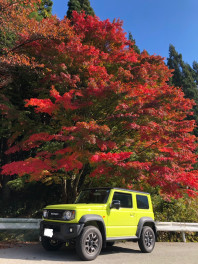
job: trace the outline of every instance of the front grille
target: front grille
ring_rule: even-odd
[[[66,210],[48,210],[48,217],[46,218],[53,220],[64,220],[62,218],[63,214],[65,211]]]

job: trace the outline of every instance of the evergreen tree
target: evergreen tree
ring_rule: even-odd
[[[81,8],[81,6],[78,0],[71,0],[68,2],[68,6],[67,17],[70,18],[71,18],[72,12],[75,11],[80,12]]]
[[[90,4],[90,1],[88,0],[69,0],[68,5],[67,17],[70,18],[71,18],[72,14],[73,11],[77,11],[79,13],[83,10],[87,15],[91,15],[94,16],[95,14]]]
[[[88,0],[79,0],[79,1],[81,5],[81,10],[84,10],[87,15],[91,15],[94,16],[95,14],[90,4],[90,1]]]
[[[131,33],[130,31],[129,33],[129,40],[133,43],[133,47],[135,51],[139,54],[140,54],[140,50],[136,44],[136,42]]]
[[[169,68],[174,70],[173,75],[169,83],[175,86],[181,87],[184,93],[186,98],[189,98],[194,100],[196,104],[193,109],[194,113],[193,117],[190,117],[194,119],[195,119],[197,124],[198,124],[198,93],[197,84],[198,78],[197,81],[198,75],[196,74],[196,70],[198,70],[198,64],[196,63],[193,64],[194,69],[188,64],[184,62],[182,58],[182,54],[178,53],[173,45],[170,45],[169,50],[169,57],[167,60],[167,64]],[[198,135],[198,128],[194,129],[194,133],[197,137]]]
[[[197,87],[198,85],[198,62],[194,61],[193,64],[193,69],[194,79],[196,83]]]

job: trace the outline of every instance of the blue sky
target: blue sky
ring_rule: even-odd
[[[131,32],[137,44],[141,51],[145,49],[151,54],[156,54],[167,58],[168,54],[169,44],[173,44],[178,52],[182,54],[184,61],[190,64],[195,60],[198,61],[198,0],[90,0],[91,5],[96,15],[102,20],[109,18],[112,22],[115,17],[123,20],[123,26],[124,30],[127,34]],[[53,0],[53,14],[56,14],[61,20],[67,12],[67,0]]]

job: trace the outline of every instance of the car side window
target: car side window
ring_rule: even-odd
[[[125,193],[115,192],[113,198],[113,200],[119,200],[121,204],[121,207],[126,208],[132,208],[132,195],[130,194]]]
[[[143,195],[136,195],[137,204],[137,208],[140,209],[149,209],[148,197]]]

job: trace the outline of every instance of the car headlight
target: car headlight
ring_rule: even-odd
[[[67,210],[69,211],[65,211],[62,216],[63,220],[68,220],[66,221],[73,220],[75,217],[75,211],[73,210]]]
[[[47,210],[43,210],[43,218],[48,218],[48,211]]]

